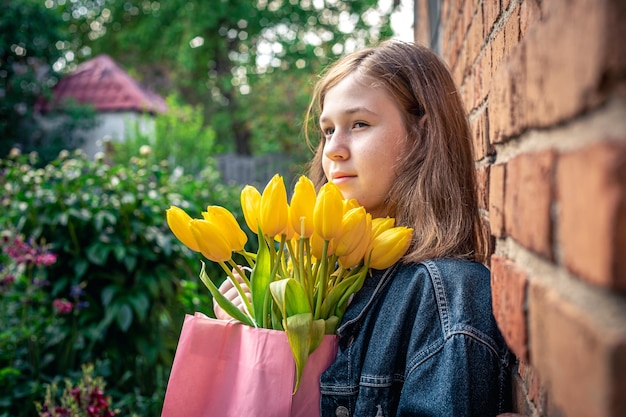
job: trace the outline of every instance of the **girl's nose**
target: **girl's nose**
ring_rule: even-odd
[[[324,148],[324,153],[327,158],[331,160],[344,160],[349,158],[349,149],[347,145],[347,138],[340,131],[336,130],[330,138],[326,140]]]

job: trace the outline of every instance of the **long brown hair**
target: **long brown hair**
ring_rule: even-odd
[[[408,141],[407,152],[398,159],[396,167],[396,179],[389,193],[386,203],[390,216],[396,217],[396,224],[415,228],[413,241],[404,261],[413,262],[431,258],[452,257],[484,261],[487,255],[486,235],[478,210],[474,161],[470,128],[459,93],[445,64],[434,52],[420,45],[390,39],[379,45],[347,55],[328,68],[317,84],[305,120],[305,133],[310,146],[309,128],[311,124],[318,127],[317,120],[323,110],[324,100],[328,91],[347,76],[357,71],[367,79],[372,80],[372,87],[383,88],[398,104],[403,114]],[[314,157],[309,166],[309,176],[318,187],[327,181],[322,168],[324,138],[317,127],[320,140]]]

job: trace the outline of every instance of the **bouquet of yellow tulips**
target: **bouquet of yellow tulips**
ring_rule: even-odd
[[[393,218],[374,218],[354,200],[345,200],[334,182],[325,183],[317,193],[312,182],[305,176],[300,177],[294,188],[289,205],[283,178],[276,174],[261,193],[253,186],[245,186],[241,193],[241,203],[247,227],[258,235],[258,250],[256,254],[245,251],[247,236],[231,213],[223,207],[209,205],[200,220],[192,218],[180,208],[172,206],[166,212],[168,225],[177,238],[188,247],[220,265],[239,293],[244,303],[243,311],[222,295],[214,283],[207,275],[203,262],[200,277],[222,309],[237,320],[251,326],[285,331],[296,363],[296,391],[308,355],[316,349],[325,334],[334,334],[348,304],[350,296],[361,288],[370,268],[385,269],[399,260],[405,253],[411,243],[412,229],[405,227],[395,227]],[[233,252],[242,255],[251,269],[250,279],[232,259]],[[233,268],[250,290],[250,299],[232,272]]]

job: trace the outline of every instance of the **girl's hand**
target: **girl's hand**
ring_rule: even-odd
[[[244,302],[230,279],[226,279],[219,287],[219,291],[238,308],[245,313],[245,309]],[[233,318],[225,312],[218,304],[215,300],[213,300],[214,312],[217,319],[226,320],[230,320]],[[234,276],[240,284],[248,300],[251,300],[251,295],[250,290],[236,270],[232,270]]]

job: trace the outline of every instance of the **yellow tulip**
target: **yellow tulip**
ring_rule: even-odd
[[[246,185],[241,192],[240,199],[245,221],[251,231],[256,234],[258,233],[258,225],[260,210],[261,194],[254,186]]]
[[[367,236],[366,232],[367,222],[366,217],[367,213],[363,207],[357,207],[349,210],[343,215],[340,231],[334,238],[335,255],[339,256],[339,257],[347,255],[356,249],[359,244]]]
[[[343,256],[340,256],[338,260],[340,266],[347,269],[357,265],[362,261],[365,255],[366,251],[370,244],[372,237],[372,222],[371,214],[366,213],[365,220],[366,223],[365,228],[365,232],[361,240],[359,241],[357,246],[349,253]]]
[[[351,209],[355,208],[360,206],[357,200],[353,198],[351,199],[345,200],[343,201],[344,209],[344,213],[345,213]]]
[[[406,252],[411,243],[413,229],[402,226],[387,229],[375,237],[374,237],[368,250],[371,250],[370,268],[377,269],[385,269],[397,262]]]
[[[247,241],[247,236],[243,230],[242,230],[233,214],[225,208],[220,206],[208,206],[207,211],[202,213],[204,219],[218,225],[227,239],[233,251],[242,251]]]
[[[301,176],[295,186],[293,195],[291,199],[290,210],[290,218],[291,224],[296,233],[303,237],[308,238],[313,234],[314,229],[313,214],[316,197],[316,192],[312,181],[305,176]]]
[[[264,234],[271,237],[285,233],[285,229],[288,222],[288,212],[289,208],[287,200],[286,190],[282,176],[276,174],[270,181],[265,188],[262,194],[260,202],[260,209],[259,224]]]
[[[389,229],[395,226],[395,218],[386,217],[384,218],[376,218],[372,220],[372,235],[375,237],[384,231]]]
[[[192,219],[185,211],[176,206],[172,206],[166,210],[166,215],[167,223],[174,235],[185,245],[190,249],[197,252],[201,251],[190,229],[189,224]]]
[[[314,208],[314,225],[316,233],[325,240],[330,240],[340,231],[343,214],[343,197],[338,187],[333,182],[328,182],[322,186],[318,194]]]
[[[192,219],[190,223],[190,229],[198,244],[201,253],[208,259],[214,262],[225,262],[232,258],[232,249],[228,240],[222,233],[222,228],[213,222],[201,219]]]
[[[290,241],[291,240],[295,237],[297,237],[297,234],[292,226],[291,219],[291,213],[292,212],[288,211],[288,221],[284,230],[283,233],[285,235],[286,241]],[[282,239],[282,235],[275,235],[274,238],[275,241],[280,242]]]
[[[321,236],[316,233],[313,233],[310,238],[311,253],[315,259],[320,260],[322,259],[323,247],[324,241]],[[332,240],[328,246],[327,254],[332,256],[333,252],[333,245]]]

